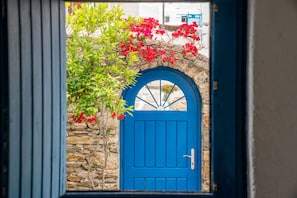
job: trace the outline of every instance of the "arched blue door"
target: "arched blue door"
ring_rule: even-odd
[[[144,71],[138,79],[137,84],[123,93],[123,97],[127,100],[128,105],[134,105],[134,109],[133,116],[128,116],[121,122],[121,190],[142,191],[201,191],[201,100],[200,95],[193,81],[179,71],[166,67],[159,67],[157,68]]]

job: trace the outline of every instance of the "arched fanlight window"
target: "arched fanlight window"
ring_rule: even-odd
[[[175,84],[169,81],[165,80],[155,80],[148,83],[141,88],[138,93],[136,97],[134,106],[135,110],[142,111],[148,111],[155,110],[162,111],[166,110],[173,111],[187,111],[187,101],[185,96],[182,90]]]

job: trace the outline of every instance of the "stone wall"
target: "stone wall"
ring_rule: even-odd
[[[111,115],[98,116],[99,122],[103,121],[107,121],[107,128],[106,126],[107,134],[106,139],[108,143],[107,146],[107,153],[104,149],[104,143],[103,141],[104,137],[99,135],[102,128],[99,127],[99,124],[95,125],[84,123],[76,123],[72,121],[72,113],[68,111],[67,136],[67,164],[66,162],[67,181],[66,186],[67,190],[89,190],[93,189],[98,190],[119,190],[119,138],[118,134],[119,126],[119,121],[115,119],[110,119]],[[106,168],[104,168],[105,164],[105,154],[106,152],[108,158],[106,161]],[[104,174],[104,182],[102,179]],[[102,184],[103,181],[104,187]]]
[[[68,114],[67,133],[67,190],[89,190],[93,189],[100,190],[119,190],[119,122],[116,120],[112,120],[110,115],[99,116],[99,123],[107,120],[107,127],[108,135],[106,136],[108,143],[107,151],[104,152],[103,140],[98,135],[100,132],[100,125],[93,126],[89,124],[81,123],[83,124],[73,123],[71,119],[72,115],[70,111]],[[202,121],[201,125],[203,146],[201,156],[202,154],[202,189],[204,192],[209,191],[210,173],[209,133],[210,129],[209,116],[209,79],[209,59],[202,55],[199,55],[193,59],[192,57],[185,57],[181,54],[177,57],[178,61],[171,67],[180,70],[193,79],[200,92],[202,100]],[[155,62],[137,67],[137,69],[143,70],[152,68],[163,65],[159,62]],[[103,171],[105,163],[104,153],[108,154],[105,171]],[[102,185],[102,178],[104,178],[104,185]]]

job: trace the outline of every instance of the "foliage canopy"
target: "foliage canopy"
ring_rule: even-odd
[[[130,113],[133,107],[126,107],[126,103],[121,97],[121,91],[135,83],[138,71],[132,69],[132,66],[138,59],[135,53],[123,56],[118,48],[120,44],[129,40],[130,36],[129,27],[134,18],[123,19],[124,12],[120,7],[116,6],[109,8],[108,4],[100,3],[95,6],[91,6],[87,4],[83,4],[80,8],[74,7],[73,14],[69,14],[67,18],[67,30],[68,34],[67,43],[67,100],[69,107],[73,109],[76,116],[82,113],[88,116],[93,116],[98,112],[105,109],[111,112],[116,112],[120,115],[126,112]]]

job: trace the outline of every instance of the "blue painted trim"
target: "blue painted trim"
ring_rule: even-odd
[[[211,117],[212,123],[212,174],[213,182],[218,185],[218,191],[214,192],[216,197],[234,197],[238,198],[247,197],[246,190],[246,186],[242,185],[246,183],[245,168],[244,162],[246,158],[245,147],[245,125],[244,121],[245,117],[245,70],[246,64],[245,60],[246,44],[245,37],[247,9],[246,8],[246,0],[237,1],[225,0],[213,0],[218,7],[218,12],[212,12],[213,23],[212,26],[212,68],[212,86],[214,81],[218,81],[218,90],[212,90],[211,99],[211,108],[213,109]]]

